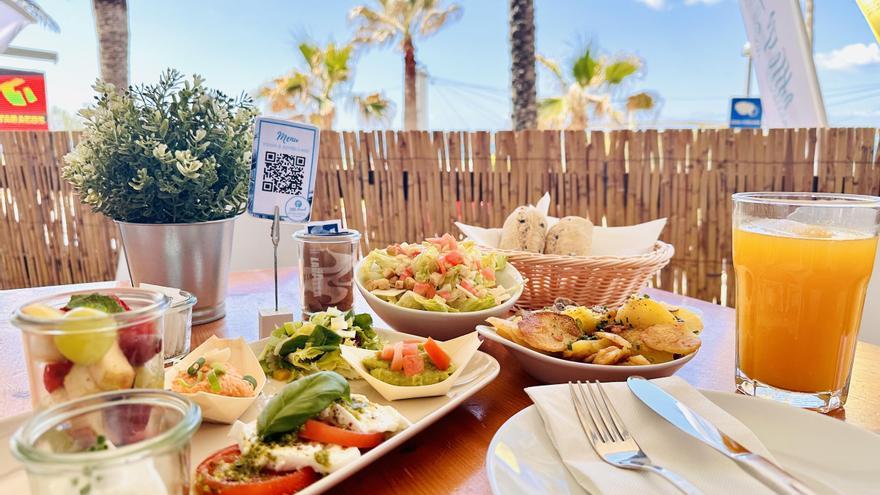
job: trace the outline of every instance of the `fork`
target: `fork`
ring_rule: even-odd
[[[665,468],[652,464],[651,461],[628,431],[608,398],[599,381],[595,381],[595,387],[591,386],[589,381],[584,384],[577,380],[576,384],[568,381],[572,401],[583,429],[597,455],[606,462],[619,468],[648,471],[658,474],[674,485],[678,490],[687,495],[702,495],[701,491],[681,476]]]

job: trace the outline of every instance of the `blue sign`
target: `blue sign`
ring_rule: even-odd
[[[762,117],[762,106],[760,98],[731,98],[730,128],[760,128]]]

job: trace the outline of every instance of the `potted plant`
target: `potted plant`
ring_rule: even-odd
[[[256,111],[249,97],[232,98],[204,86],[204,80],[196,75],[187,81],[179,71],[169,69],[162,74],[158,84],[136,86],[123,91],[101,80],[95,84],[96,103],[80,112],[85,120],[85,130],[79,145],[65,157],[64,177],[92,209],[115,220],[119,228],[133,285],[143,282],[180,288],[195,294],[199,300],[193,315],[194,324],[212,321],[223,316],[234,224],[234,218],[243,212],[246,206],[253,134],[252,125]]]

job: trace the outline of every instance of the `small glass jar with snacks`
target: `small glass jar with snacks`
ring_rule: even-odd
[[[157,390],[120,390],[93,395],[57,405],[38,413],[15,432],[10,443],[11,452],[27,469],[31,495],[48,495],[71,493],[95,495],[127,493],[176,494],[189,492],[190,439],[201,423],[201,413],[197,405],[172,392]]]
[[[337,233],[319,234],[310,234],[305,229],[293,233],[299,262],[301,305],[306,316],[334,307],[342,311],[347,311],[353,306],[354,294],[353,280],[355,263],[357,256],[360,233],[354,230],[343,230]]]
[[[189,352],[190,348],[193,308],[197,301],[196,297],[188,292],[179,289],[179,297],[173,297],[168,309],[164,317],[164,356],[166,364],[174,364]]]
[[[26,359],[31,397],[34,409],[40,409],[71,400],[111,390],[138,388],[164,388],[163,344],[164,334],[164,316],[170,304],[169,298],[155,291],[133,288],[108,288],[89,291],[67,292],[37,299],[17,308],[11,322],[21,329]]]

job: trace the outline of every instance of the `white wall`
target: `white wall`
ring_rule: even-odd
[[[246,213],[236,218],[231,260],[231,271],[236,271],[273,268],[273,246],[270,238],[271,220],[257,219]],[[296,264],[297,260],[292,235],[295,231],[303,228],[302,224],[293,224],[281,223],[281,232],[278,252],[279,256],[279,267],[292,266]]]
[[[875,260],[873,274],[868,289],[866,297],[859,339],[868,342],[875,344],[880,345],[880,250],[879,248]]]

